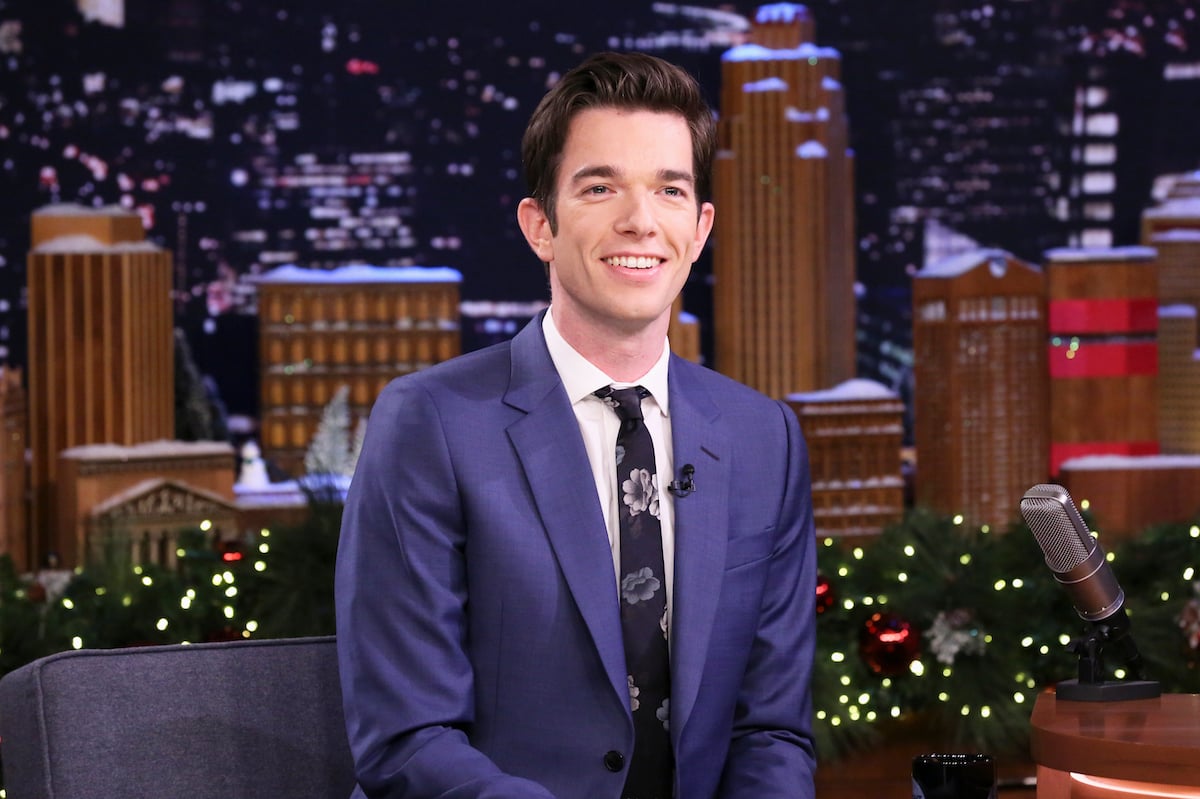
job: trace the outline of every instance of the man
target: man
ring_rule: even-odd
[[[707,239],[715,213],[707,194],[715,142],[712,117],[694,80],[679,68],[645,55],[605,53],[566,73],[533,113],[522,147],[531,196],[518,207],[518,225],[550,276],[551,307],[510,341],[395,380],[377,400],[346,506],[337,564],[338,643],[347,724],[361,791],[366,796],[613,799],[812,797],[813,760],[809,682],[814,644],[815,565],[806,450],[794,415],[786,406],[669,353],[666,337],[673,302]]]

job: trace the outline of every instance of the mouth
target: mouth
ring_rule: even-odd
[[[665,260],[657,257],[639,256],[614,256],[603,259],[608,265],[629,269],[646,270],[660,265]]]

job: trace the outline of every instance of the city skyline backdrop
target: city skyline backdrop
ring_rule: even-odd
[[[191,0],[50,0],[37,5],[0,0],[0,362],[23,365],[26,355],[25,263],[31,211],[52,203],[119,204],[141,213],[149,238],[174,255],[176,323],[187,332],[201,369],[213,376],[231,413],[254,415],[258,401],[255,296],[246,276],[289,263],[325,268],[345,264],[449,266],[463,273],[464,351],[510,335],[546,296],[543,274],[514,225],[515,205],[524,194],[518,143],[529,112],[556,77],[596,49],[642,49],[678,62],[696,74],[716,109],[723,53],[743,42],[758,4],[607,3],[604,8],[460,5],[382,7],[364,0],[278,4]],[[816,43],[840,52],[855,172],[858,372],[907,396],[911,388],[911,276],[933,260],[978,246],[999,247],[1036,264],[1051,247],[1135,245],[1141,213],[1153,200],[1156,178],[1200,167],[1200,20],[1183,0],[1097,3],[933,0],[881,6],[862,0],[823,0],[805,4],[816,21]],[[704,354],[713,355],[712,253],[712,242],[685,289],[685,308],[700,319]]]

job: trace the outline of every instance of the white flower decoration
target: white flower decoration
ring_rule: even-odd
[[[669,722],[670,716],[669,705],[670,699],[666,698],[655,712],[657,718],[662,724],[665,730],[669,730]]]
[[[629,479],[623,481],[622,488],[624,493],[623,502],[629,509],[631,516],[636,516],[643,511],[647,511],[657,519],[659,515],[659,503],[657,481],[657,475],[653,475],[646,469],[635,468],[631,470]]]
[[[655,577],[651,568],[643,567],[639,571],[625,575],[622,581],[621,590],[623,599],[631,605],[650,599],[661,585],[660,581]]]

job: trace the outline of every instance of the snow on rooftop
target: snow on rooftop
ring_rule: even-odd
[[[797,393],[789,395],[787,399],[791,401],[806,402],[840,402],[861,400],[898,399],[898,394],[882,384],[875,381],[863,378],[855,378],[844,382],[833,388],[812,392]]]
[[[781,23],[791,23],[797,18],[807,18],[807,10],[805,6],[800,4],[784,2],[764,4],[757,9],[755,20],[758,24]]]
[[[824,58],[840,59],[840,53],[835,49],[827,47],[819,47],[811,43],[803,43],[797,47],[789,49],[774,49],[755,44],[744,44],[733,47],[722,55],[722,60],[734,62],[745,61],[799,60],[806,60]]]
[[[747,93],[770,92],[777,92],[786,91],[788,87],[787,83],[778,77],[769,77],[756,81],[750,82],[743,84],[743,91]]]
[[[1200,468],[1200,455],[1148,455],[1140,456],[1118,455],[1093,455],[1068,459],[1060,465],[1063,470],[1119,470],[1142,469],[1185,469]]]
[[[797,156],[804,159],[825,158],[828,156],[828,151],[821,143],[814,140],[810,140],[803,143],[797,147],[796,152]]]
[[[931,278],[952,278],[965,274],[986,263],[990,263],[1000,260],[1007,266],[1008,261],[1014,256],[1002,249],[990,248],[977,249],[951,256],[945,258],[927,265],[916,273],[918,277]]]
[[[1060,262],[1100,261],[1121,262],[1139,260],[1150,260],[1157,257],[1157,251],[1153,247],[1139,246],[1123,246],[1107,248],[1100,247],[1064,248],[1053,248],[1044,252],[1045,259]]]
[[[1200,242],[1200,229],[1180,228],[1172,228],[1152,235],[1151,241],[1155,243],[1160,242]]]
[[[344,266],[331,269],[317,269],[288,265],[281,266],[254,278],[254,282],[278,284],[297,283],[319,283],[324,284],[347,283],[401,283],[462,282],[462,274],[458,270],[447,267],[380,267],[360,264]]]
[[[828,91],[835,91],[839,90],[843,87],[840,82],[834,78],[829,76],[824,76],[822,79],[822,88]]]
[[[99,216],[108,217],[116,215],[123,216],[137,216],[134,212],[128,210],[119,205],[106,205],[98,207],[84,205],[76,203],[58,203],[46,205],[32,211],[32,216]]]
[[[157,440],[133,445],[123,445],[108,443],[84,445],[66,449],[60,452],[60,456],[80,460],[120,460],[143,459],[170,456],[228,455],[232,458],[234,454],[233,446],[226,442],[202,441]]]
[[[99,254],[112,254],[146,252],[163,252],[161,248],[149,241],[125,241],[107,244],[92,236],[80,234],[74,234],[56,237],[46,240],[33,249],[31,252],[45,254],[68,253]]]
[[[1185,304],[1172,304],[1174,305],[1158,306],[1158,318],[1195,318],[1197,315],[1197,309],[1193,306]]]
[[[699,321],[698,317],[691,313],[681,310],[679,313],[679,321],[684,324],[697,324]]]
[[[1147,217],[1155,217],[1200,216],[1200,196],[1184,196],[1180,197],[1169,198],[1158,206],[1146,210],[1143,215]]]

